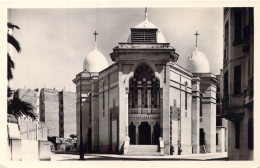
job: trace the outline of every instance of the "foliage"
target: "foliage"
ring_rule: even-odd
[[[31,117],[34,121],[36,117],[36,116],[34,112],[33,111],[34,107],[29,103],[24,101],[19,98],[14,97],[13,99],[8,100],[8,114],[10,114],[16,117],[18,117],[24,115]]]
[[[36,118],[36,116],[34,112],[33,111],[34,107],[29,103],[24,101],[17,97],[13,97],[13,99],[8,99],[7,105],[8,103],[8,109],[7,113],[12,115],[16,117],[21,117],[19,116],[25,115],[31,117],[34,121]],[[7,77],[8,81],[12,80],[13,79],[13,75],[12,71],[15,67],[15,65],[9,53],[7,53],[7,59],[8,63],[7,68]],[[12,45],[16,50],[18,53],[21,52],[21,48],[19,43],[13,36],[8,33],[7,34],[7,39],[8,43]],[[7,23],[8,28],[15,29],[13,28],[20,29],[18,26],[11,23]],[[12,91],[10,87],[8,85],[7,92],[7,97],[11,97],[12,95]]]

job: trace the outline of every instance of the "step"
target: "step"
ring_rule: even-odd
[[[128,149],[128,153],[126,155],[132,156],[136,155],[134,156],[159,156],[162,154],[159,151],[159,146],[157,145],[129,145]]]

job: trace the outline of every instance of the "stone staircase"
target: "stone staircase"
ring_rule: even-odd
[[[128,148],[128,152],[124,155],[133,156],[158,156],[162,155],[159,151],[159,146],[157,145],[129,145]]]

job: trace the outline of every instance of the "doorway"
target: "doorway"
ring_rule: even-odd
[[[139,127],[138,130],[139,128],[139,144],[142,145],[150,145],[151,143],[151,126],[147,123],[149,122],[142,122]]]
[[[129,126],[129,132],[130,144],[133,145],[131,144],[136,144],[136,127],[133,123],[132,121],[131,124]]]

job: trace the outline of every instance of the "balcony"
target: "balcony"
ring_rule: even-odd
[[[129,108],[129,114],[160,114],[160,112],[159,108]]]
[[[253,96],[254,98],[253,94],[254,96],[254,91],[253,87],[250,87],[244,90],[244,105],[247,107],[251,107],[252,109],[253,105]]]
[[[227,96],[224,98],[223,99],[222,103],[223,117],[231,121],[240,121],[244,116],[244,108],[243,103],[240,103],[240,101],[244,100],[239,97],[241,96],[237,97],[233,95],[231,98],[231,96]]]

